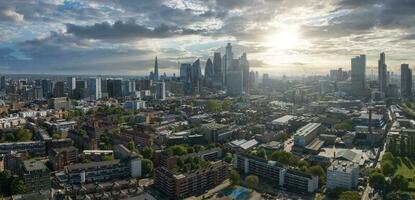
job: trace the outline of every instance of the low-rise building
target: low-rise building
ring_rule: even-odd
[[[174,174],[172,171],[165,167],[160,167],[154,170],[154,186],[165,194],[170,198],[179,199],[188,197],[193,196],[198,196],[204,194],[206,191],[211,189],[222,183],[223,181],[227,179],[229,175],[229,171],[228,166],[225,162],[221,161],[217,161],[215,162],[211,162],[209,166],[198,170],[183,174]]]
[[[45,142],[43,141],[30,141],[26,142],[19,142],[1,143],[0,146],[0,154],[10,154],[12,150],[13,151],[19,152],[22,151],[26,151],[30,154],[37,155],[45,155],[46,153],[46,149]]]
[[[349,190],[356,187],[358,183],[359,173],[359,165],[353,162],[342,160],[335,160],[330,166],[327,170],[327,188],[329,189],[333,189],[340,188]]]
[[[294,143],[296,146],[305,147],[317,137],[322,128],[322,125],[319,123],[310,123],[297,130],[296,133],[294,135]]]
[[[138,157],[130,160],[125,161],[121,161],[117,159],[113,160],[106,161],[85,163],[81,163],[70,165],[65,167],[65,171],[66,179],[61,179],[62,182],[67,182],[72,184],[89,183],[99,182],[106,181],[115,180],[124,178],[131,177],[135,178],[141,176],[141,161]]]
[[[50,173],[49,169],[45,166],[45,164],[40,161],[35,160],[31,159],[33,160],[26,160],[22,162],[22,167],[21,176],[23,179],[26,186],[27,191],[30,192],[37,192],[41,190],[45,190],[50,189],[51,185],[50,177]]]
[[[297,170],[291,169],[281,164],[274,161],[269,161],[252,155],[246,154],[235,154],[234,163],[234,167],[245,174],[253,174],[273,182],[279,187],[298,192],[315,192],[318,188],[318,176],[313,176],[307,173],[301,172]]]
[[[48,154],[49,162],[53,170],[59,170],[64,169],[64,167],[72,163],[76,163],[78,159],[78,149],[74,147],[70,147],[58,148],[54,148],[49,151],[49,156]]]

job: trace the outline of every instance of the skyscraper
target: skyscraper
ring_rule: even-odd
[[[187,63],[182,63],[180,66],[180,80],[183,82],[187,82],[189,81],[191,66],[191,64]]]
[[[53,85],[51,80],[47,80],[45,79],[41,81],[42,91],[44,99],[45,98],[50,98],[52,95],[52,87]]]
[[[247,55],[248,54],[244,53],[243,54],[239,60],[239,67],[241,68],[243,76],[243,90],[246,92],[244,93],[248,93],[249,87],[249,63],[247,59]]]
[[[226,84],[227,88],[227,95],[237,97],[237,96],[241,96],[243,92],[243,72],[240,67],[239,64],[240,59],[234,59],[231,65],[232,66],[227,73],[228,81]]]
[[[0,81],[0,90],[3,91],[6,89],[6,81],[5,76],[1,76]]]
[[[210,58],[208,58],[208,59],[205,66],[205,82],[206,86],[210,87],[212,86],[212,82],[214,77],[214,69],[213,64]]]
[[[91,100],[97,100],[101,98],[102,98],[101,80],[101,77],[96,77],[98,78],[90,78],[88,81],[88,88],[89,96]]]
[[[386,94],[387,86],[387,66],[385,63],[385,53],[382,52],[380,55],[380,59],[378,61],[378,74],[379,86],[379,90],[382,94]]]
[[[163,82],[157,82],[156,85],[155,91],[156,90],[155,94],[155,98],[158,100],[165,100],[165,83]]]
[[[356,57],[351,59],[351,72],[352,90],[352,94],[355,96],[360,96],[364,95],[365,89],[365,77],[366,61],[366,57],[365,55],[361,55],[360,56],[356,56]]]
[[[192,65],[190,77],[191,81],[191,87],[193,92],[199,92],[200,90],[199,86],[200,88],[201,75],[200,59],[197,59]]]
[[[64,97],[65,95],[65,85],[63,81],[58,81],[54,84],[53,93],[53,97]]]
[[[122,96],[122,80],[120,79],[109,79],[108,78],[107,83],[108,96],[114,98],[118,98]]]
[[[155,58],[155,63],[154,67],[153,78],[152,80],[156,81],[159,80],[158,64],[157,56]]]
[[[76,85],[76,78],[74,77],[68,77],[67,80],[67,88],[69,95],[71,94],[74,89],[75,91]]]
[[[234,55],[233,57],[232,47],[230,43],[228,43],[226,47],[226,52],[224,72],[225,76],[225,84],[227,81],[227,75],[229,71],[229,68],[233,67],[232,66],[233,59]]]
[[[214,54],[213,63],[214,73],[214,77],[213,86],[217,88],[222,88],[223,78],[223,72],[222,65],[221,54],[219,52],[215,52]]]
[[[409,64],[402,64],[401,67],[401,97],[404,99],[411,99],[412,97],[412,71],[409,67]]]

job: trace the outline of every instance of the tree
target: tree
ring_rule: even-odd
[[[194,153],[194,151],[195,151],[193,147],[188,147],[187,149],[187,153]]]
[[[10,183],[9,185],[11,178],[12,178],[11,173],[9,170],[5,170],[1,172],[0,173],[0,193],[3,194],[8,195],[10,191]]]
[[[361,198],[359,192],[355,191],[344,191],[346,192],[342,192],[339,197],[339,200],[360,200]]]
[[[263,158],[263,159],[267,159],[267,157],[266,153],[264,149],[262,149],[258,150],[258,152],[256,154],[257,156]]]
[[[148,175],[152,173],[153,169],[153,164],[151,160],[147,159],[142,159],[142,166],[143,174]]]
[[[209,102],[208,100],[205,108],[206,112],[212,113],[216,112],[220,112],[222,108],[222,105],[220,101],[216,100],[209,100]]]
[[[404,176],[400,175],[394,175],[396,176],[392,177],[391,181],[391,185],[394,190],[402,190],[404,191],[408,189],[409,185],[408,181]]]
[[[323,168],[319,165],[317,165],[310,167],[309,170],[312,175],[319,176],[324,176],[325,174],[325,172]]]
[[[246,183],[248,187],[252,188],[256,188],[259,182],[259,178],[257,176],[253,175],[250,175],[245,178],[245,183]]]
[[[240,179],[240,175],[237,171],[232,169],[230,173],[230,180],[232,184],[232,185],[236,185],[239,184]]]
[[[18,141],[30,141],[32,138],[32,134],[29,130],[20,128],[16,129],[16,130],[14,134],[15,136],[15,140]]]
[[[392,176],[395,172],[396,169],[392,162],[393,161],[388,160],[386,161],[382,161],[381,163],[381,167],[383,174],[385,174],[387,176]]]
[[[391,152],[385,152],[383,156],[382,157],[382,161],[394,161],[395,158],[394,157]]]
[[[287,164],[286,165],[290,164],[290,161],[293,156],[291,153],[283,151],[276,151],[271,154],[271,160],[279,162],[283,164]]]
[[[229,164],[233,163],[232,162],[232,157],[228,155],[224,158],[225,159],[223,160]]]
[[[22,194],[26,192],[26,186],[22,180],[18,178],[14,178],[11,183],[10,188],[10,193],[13,195],[18,194]]]
[[[380,190],[384,189],[386,182],[385,177],[382,173],[376,172],[374,172],[369,175],[369,185],[375,189]]]
[[[152,158],[153,150],[151,147],[146,147],[141,151],[141,156],[142,154],[143,158],[147,159],[151,159]]]
[[[136,151],[137,149],[135,144],[133,140],[130,140],[128,144],[128,149],[131,151]]]

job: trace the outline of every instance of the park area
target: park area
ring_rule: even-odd
[[[397,167],[395,173],[395,175],[401,175],[407,179],[409,183],[409,187],[408,190],[413,191],[415,191],[415,161],[414,159],[410,159],[406,157],[397,157],[395,161]],[[413,193],[415,194],[414,192],[411,193]]]

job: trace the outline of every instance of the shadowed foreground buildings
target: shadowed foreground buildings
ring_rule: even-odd
[[[162,167],[155,169],[154,174],[154,184],[156,188],[157,188],[168,196],[172,198],[184,198],[192,196],[198,196],[203,194],[207,191],[217,186],[227,179],[229,175],[229,166],[222,161],[217,161],[215,162],[211,162],[209,166],[198,170],[187,173],[181,174],[176,174],[167,168],[166,167]]]

